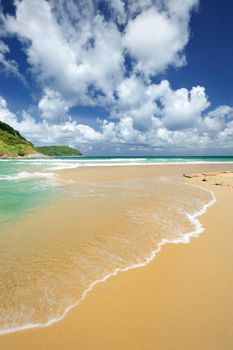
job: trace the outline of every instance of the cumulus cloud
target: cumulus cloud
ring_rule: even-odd
[[[161,118],[152,117],[150,123],[150,127],[143,130],[135,127],[133,117],[129,116],[123,117],[118,121],[99,120],[100,128],[98,131],[88,125],[80,124],[70,119],[60,123],[59,122],[49,123],[44,119],[36,121],[28,112],[24,111],[18,115],[10,111],[5,100],[0,96],[0,120],[4,121],[10,124],[37,145],[50,144],[65,144],[70,146],[74,146],[83,150],[93,148],[95,149],[96,153],[101,152],[115,153],[119,150],[125,150],[126,145],[128,152],[132,149],[132,152],[137,150],[152,151],[156,149],[164,150],[173,153],[177,150],[184,150],[184,145],[187,152],[189,151],[213,149],[219,148],[230,149],[233,147],[233,108],[226,106],[221,106],[201,116],[197,115],[198,121],[192,128],[176,130],[171,130],[167,129]],[[221,126],[216,127],[214,122],[219,123],[219,119],[221,122]]]
[[[153,75],[163,72],[169,65],[178,66],[184,64],[185,58],[183,50],[189,39],[189,19],[191,10],[197,1],[185,0],[179,0],[177,8],[174,5],[174,1],[156,1],[130,2],[126,4],[123,0],[111,1],[106,2],[105,6],[109,8],[112,16],[110,21],[107,14],[98,7],[100,1],[81,1],[77,3],[72,0],[67,1],[23,0],[16,3],[16,16],[6,16],[4,20],[6,31],[17,36],[23,42],[28,61],[39,82],[43,87],[48,87],[60,93],[74,105],[78,103],[85,104],[98,104],[111,108],[115,101],[114,94],[125,79],[127,68],[125,64],[126,54],[130,55],[134,66],[134,70],[147,75]]]
[[[105,139],[105,134],[96,131],[92,128],[86,125],[80,124],[70,119],[61,124],[56,122],[52,124],[47,122],[47,120],[43,119],[36,121],[27,111],[23,111],[18,115],[12,112],[8,107],[6,100],[0,96],[0,120],[4,122],[8,123],[13,127],[21,132],[25,136],[30,140],[37,145],[50,144],[58,144],[62,143],[68,145],[74,144],[77,145],[84,144],[88,142],[93,142],[100,141]]]
[[[148,75],[154,75],[164,71],[170,64],[180,68],[185,62],[185,58],[182,51],[187,43],[188,41],[188,33],[187,28],[183,28],[176,19],[171,19],[166,12],[160,12],[155,8],[151,8],[139,14],[135,19],[129,20],[123,40],[124,45],[135,60],[135,69]]]
[[[10,125],[14,126],[17,120],[16,115],[9,110],[7,104],[6,100],[1,96],[0,97],[0,120],[7,123],[12,124]]]
[[[168,129],[172,130],[176,130],[185,129],[195,126],[201,117],[201,114],[210,104],[205,93],[205,89],[200,86],[196,86],[189,91],[184,88],[173,91],[168,87],[166,92],[160,99],[163,106],[163,120],[164,124]]]
[[[26,84],[26,81],[22,74],[20,73],[18,65],[16,61],[12,60],[7,58],[7,54],[11,53],[10,52],[8,45],[6,45],[1,39],[0,41],[0,65],[7,74],[12,74],[18,78],[25,84]]]
[[[115,114],[121,117],[130,116],[134,121],[134,126],[139,129],[143,130],[150,129],[156,119],[157,126],[159,124],[170,130],[179,130],[194,127],[199,121],[203,111],[207,109],[210,104],[204,88],[200,86],[193,87],[190,91],[184,88],[173,90],[167,80],[163,80],[158,84],[147,84],[138,77],[133,76],[124,80],[118,89],[117,92],[118,99],[114,110]]]
[[[29,63],[38,80],[42,85],[47,86],[60,93],[67,99],[74,104],[80,103],[85,104],[94,104],[105,97],[107,102],[112,100],[114,88],[119,81],[123,78],[123,62],[124,60],[121,45],[121,37],[116,24],[105,20],[103,16],[98,13],[94,16],[90,13],[77,18],[72,18],[66,7],[61,7],[43,0],[24,0],[17,3],[16,17],[12,16],[8,16],[5,20],[6,30],[10,33],[16,34],[20,40],[24,43]],[[79,8],[73,2],[74,12],[79,12]]]
[[[210,138],[214,140],[215,139],[220,135],[222,140],[224,135],[228,136],[225,140],[226,145],[229,141],[229,136],[231,135],[233,116],[233,108],[226,105],[222,105],[224,106],[220,106],[213,110],[208,113],[207,114],[200,125],[200,130],[203,130],[203,132],[207,132]],[[230,141],[230,145],[232,143],[231,139]]]
[[[54,121],[54,120],[58,121],[58,120],[62,121],[68,118],[67,111],[68,113],[69,107],[66,102],[63,98],[60,93],[54,91],[48,88],[44,89],[44,94],[38,104],[38,107],[41,112],[42,117],[43,117],[47,120],[49,120]]]
[[[40,88],[41,92],[37,105],[40,116],[36,119],[25,110],[16,114],[10,111],[5,100],[0,98],[0,119],[11,124],[36,144],[42,144],[46,138],[46,143],[56,144],[61,143],[74,146],[93,147],[97,150],[116,149],[141,149],[168,148],[173,149],[186,147],[190,149],[213,147],[232,147],[233,121],[233,112],[230,106],[221,106],[209,112],[210,103],[204,87],[196,85],[189,90],[185,88],[174,89],[166,79],[156,84],[154,78],[165,72],[168,67],[180,67],[186,63],[185,48],[190,38],[189,22],[191,14],[198,5],[199,0],[111,0],[107,1],[93,0],[22,0],[17,2],[15,15],[2,16],[5,34],[16,35],[21,42],[27,58],[28,65]],[[85,124],[79,124],[75,118],[71,116],[70,109],[77,106],[103,107],[109,114],[108,118],[98,120],[98,128]],[[8,47],[0,41],[0,63],[17,75],[18,65],[13,61],[7,60]]]

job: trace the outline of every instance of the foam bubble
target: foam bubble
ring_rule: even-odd
[[[183,184],[184,186],[198,188],[202,190],[211,195],[211,199],[207,203],[203,203],[202,207],[194,213],[184,212],[184,214],[192,225],[193,229],[189,231],[184,233],[179,237],[168,239],[162,238],[161,240],[151,252],[150,254],[144,257],[143,261],[130,265],[125,267],[117,268],[111,272],[106,274],[101,278],[97,279],[91,283],[89,285],[83,292],[80,298],[74,303],[65,308],[64,312],[60,315],[55,317],[50,317],[47,322],[42,323],[38,322],[32,323],[28,323],[21,326],[13,326],[7,329],[0,331],[0,334],[5,334],[23,330],[31,328],[41,327],[45,327],[50,325],[63,319],[71,309],[77,306],[98,283],[105,282],[109,278],[116,275],[120,272],[124,272],[132,269],[141,267],[145,266],[151,262],[157,255],[160,251],[163,245],[170,243],[171,244],[186,243],[190,242],[191,237],[196,237],[201,234],[204,230],[204,228],[198,219],[198,217],[205,213],[208,207],[212,205],[216,202],[216,198],[213,191],[207,190],[195,185],[189,185]]]
[[[47,179],[51,179],[54,177],[54,173],[40,172],[30,172],[24,171],[16,174],[10,175],[2,175],[0,176],[0,180],[5,180],[9,181],[14,180],[34,179],[39,179],[43,178]]]

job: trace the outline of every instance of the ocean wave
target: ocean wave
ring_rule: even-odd
[[[195,227],[190,231],[183,233],[181,237],[173,239],[166,239],[164,238],[159,242],[154,250],[140,262],[135,264],[132,264],[123,268],[117,268],[111,272],[107,274],[102,278],[96,280],[90,283],[89,287],[84,290],[78,301],[67,307],[64,311],[59,317],[49,318],[47,322],[43,323],[30,323],[19,326],[8,328],[9,329],[0,330],[0,334],[6,334],[20,331],[32,328],[37,328],[46,327],[51,325],[63,319],[68,314],[70,310],[76,307],[84,300],[88,293],[92,291],[97,284],[102,283],[121,272],[125,272],[133,269],[143,267],[147,265],[156,258],[157,254],[161,251],[162,247],[167,244],[177,244],[181,243],[185,244],[189,243],[192,237],[197,237],[204,231],[204,227],[198,219],[198,217],[202,215],[206,212],[208,208],[216,202],[216,198],[214,192],[210,190],[208,190],[196,185],[184,184],[186,186],[195,187],[200,189],[211,195],[211,199],[206,203],[197,211],[193,213],[184,212],[184,214],[192,225]]]
[[[16,174],[10,175],[2,175],[0,176],[0,180],[10,181],[15,180],[33,179],[50,179],[54,178],[55,173],[41,172],[31,172],[23,171]]]
[[[122,167],[131,166],[157,166],[161,165],[165,166],[178,165],[185,165],[189,164],[193,165],[206,164],[223,164],[223,162],[212,162],[202,161],[196,162],[198,161],[192,162],[134,162],[108,162],[104,163],[100,161],[98,162],[90,162],[88,163],[83,161],[83,163],[81,163],[70,165],[59,165],[52,167],[49,168],[49,170],[62,170],[75,168],[82,167],[113,167],[120,166],[118,167],[124,166]],[[228,164],[228,162],[225,163]]]
[[[53,164],[52,167],[49,167],[49,170],[59,170],[72,169],[80,167],[80,165],[78,164],[64,164],[56,163],[58,164]]]

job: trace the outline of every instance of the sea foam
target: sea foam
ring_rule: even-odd
[[[199,236],[204,230],[204,228],[198,218],[205,213],[208,208],[216,202],[216,198],[214,192],[200,187],[195,185],[185,184],[183,185],[192,188],[198,188],[211,196],[211,199],[206,203],[197,211],[191,214],[185,211],[184,214],[194,227],[191,231],[185,232],[178,238],[172,239],[167,239],[163,238],[156,246],[154,250],[152,250],[150,254],[144,257],[143,261],[138,263],[132,264],[123,268],[117,268],[107,274],[103,277],[92,282],[83,292],[80,298],[74,303],[65,308],[64,312],[60,316],[54,317],[49,318],[47,322],[41,323],[31,323],[20,325],[22,326],[11,327],[7,329],[0,330],[0,334],[5,334],[24,330],[32,328],[41,327],[45,327],[53,324],[63,319],[68,313],[72,309],[77,306],[82,301],[83,301],[88,294],[97,284],[102,283],[109,279],[110,277],[115,276],[120,272],[124,272],[128,271],[132,269],[143,267],[150,263],[157,255],[161,250],[164,245],[169,244],[189,243],[191,238]]]
[[[0,180],[5,180],[9,181],[14,180],[34,179],[46,178],[46,179],[50,178],[49,179],[53,178],[55,174],[50,172],[51,173],[45,172],[31,172],[24,171],[11,175],[2,175],[0,176]]]

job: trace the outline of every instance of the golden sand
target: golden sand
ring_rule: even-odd
[[[79,180],[83,179],[95,181],[102,181],[125,178],[176,175],[212,171],[211,175],[201,175],[185,179],[189,183],[197,184],[215,191],[217,201],[200,220],[203,224],[206,230],[199,238],[193,238],[190,244],[167,244],[153,261],[145,267],[120,273],[95,287],[78,307],[74,309],[61,321],[51,326],[44,328],[39,328],[6,335],[0,337],[0,350],[25,350],[29,349],[68,350],[78,349],[83,350],[107,349],[128,350],[146,349],[171,350],[175,349],[180,350],[198,349],[202,350],[231,350],[233,346],[233,276],[232,272],[233,260],[232,250],[233,236],[232,202],[233,198],[233,172],[217,174],[220,170],[230,169],[229,165],[179,166],[167,167],[127,167],[81,170],[62,172],[62,176]]]

